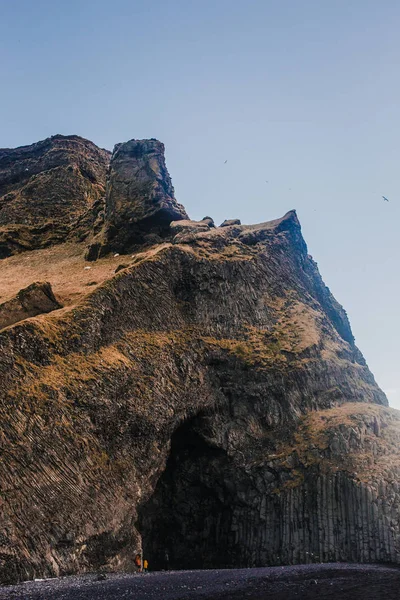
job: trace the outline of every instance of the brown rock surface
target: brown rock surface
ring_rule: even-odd
[[[116,145],[112,155],[106,193],[105,232],[100,238],[101,242],[98,252],[100,256],[110,250],[126,253],[131,247],[146,244],[148,234],[160,236],[156,241],[160,241],[169,231],[169,224],[173,221],[188,218],[184,207],[175,200],[172,182],[166,167],[164,155],[164,145],[156,139],[148,140],[132,140]],[[95,255],[92,244],[86,257],[91,261]]]
[[[62,307],[55,297],[49,282],[36,282],[25,288],[20,290],[16,296],[7,302],[0,304],[0,329],[30,317],[45,313],[49,313]]]
[[[166,241],[132,256],[131,265],[114,274],[122,257],[109,256],[85,266],[81,244],[65,244],[4,259],[0,295],[8,299],[36,272],[51,282],[65,309],[24,321],[0,331],[1,490],[0,575],[2,582],[104,568],[129,571],[135,553],[143,548],[153,568],[247,566],[335,560],[350,561],[400,562],[399,468],[400,413],[391,410],[356,346],[345,311],[326,288],[308,251],[294,210],[278,220],[252,226],[210,227],[207,222],[170,224],[174,208],[161,200],[154,213],[151,208],[160,188],[171,199],[149,162],[140,165],[152,222],[150,235],[163,236],[161,222],[169,225]],[[134,210],[122,201],[109,204],[114,224],[121,223],[114,239],[130,243],[146,219],[139,210],[136,230]],[[134,143],[128,151],[127,182],[131,171]],[[151,141],[149,155],[159,151],[158,142]]]
[[[241,221],[238,219],[228,219],[230,220],[225,220],[221,223],[220,227],[226,227],[236,225],[241,225]]]
[[[201,221],[183,220],[178,221],[174,221],[170,223],[170,230],[172,237],[173,243],[183,243],[192,241],[196,239],[195,234],[200,233],[208,232],[211,228],[209,224],[209,220],[206,218]]]
[[[13,149],[0,149],[0,258],[29,249],[39,248],[64,241],[71,235],[82,238],[88,235],[102,207],[100,201],[105,195],[106,170],[110,159],[110,153],[97,147],[91,142],[77,136],[65,136],[57,135],[37,143]]]

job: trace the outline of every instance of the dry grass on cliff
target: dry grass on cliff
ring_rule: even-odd
[[[212,348],[215,347],[227,352],[243,362],[248,366],[259,367],[270,366],[272,360],[275,364],[279,361],[286,362],[285,356],[281,353],[281,349],[278,343],[275,339],[268,341],[260,331],[258,337],[252,334],[252,339],[239,339],[223,338],[219,339],[206,336],[202,336],[202,340]]]
[[[167,361],[175,354],[181,355],[190,336],[186,331],[180,331],[165,333],[155,333],[142,330],[126,333],[117,345],[104,346],[92,353],[73,352],[66,357],[54,353],[51,363],[47,365],[33,365],[20,357],[19,362],[21,373],[17,386],[9,392],[9,398],[15,398],[18,402],[39,412],[45,410],[53,391],[59,402],[68,402],[64,392],[78,396],[85,385],[97,390],[99,381],[124,380],[128,373],[135,374],[135,384],[139,395],[152,398],[152,382],[157,372],[155,365],[164,357]],[[57,331],[50,331],[47,319],[42,324],[47,335],[56,343]]]
[[[321,335],[318,325],[319,313],[306,305],[296,301],[277,321],[275,327],[268,331],[261,330],[253,326],[247,326],[240,332],[239,339],[223,338],[219,339],[208,337],[201,338],[209,345],[220,348],[235,356],[249,366],[261,368],[265,367],[270,368],[272,362],[276,367],[277,363],[286,364],[288,360],[285,353],[290,353],[294,356],[320,343]],[[304,358],[300,360],[308,360]]]
[[[343,470],[352,474],[358,481],[369,482],[382,478],[391,481],[397,479],[400,472],[400,462],[398,452],[400,444],[400,411],[378,405],[362,403],[347,403],[331,409],[311,412],[302,419],[294,436],[294,444],[281,448],[280,458],[284,461],[294,452],[304,466],[318,465],[325,470],[332,472]]]
[[[18,291],[36,281],[49,281],[57,298],[66,306],[74,304],[96,286],[113,276],[116,267],[125,261],[127,257],[108,257],[100,260],[95,263],[87,263],[84,259],[86,244],[63,244],[40,250],[26,252],[1,260],[0,297],[1,304],[16,295]]]
[[[114,256],[110,255],[95,262],[88,262],[84,260],[84,256],[87,244],[72,244],[66,243],[39,250],[25,252],[2,260],[1,265],[0,292],[0,303],[10,300],[22,289],[37,281],[49,281],[58,300],[66,307],[75,305],[85,296],[98,286],[116,275],[114,270],[121,264],[129,266],[150,258],[166,246],[160,245],[145,252],[135,255],[134,259],[129,255]]]

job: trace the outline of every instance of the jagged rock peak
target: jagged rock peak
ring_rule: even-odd
[[[117,144],[114,149],[111,160],[106,193],[106,212],[107,234],[108,241],[113,249],[123,250],[131,245],[143,243],[145,234],[152,233],[161,235],[168,229],[170,222],[189,218],[184,207],[177,202],[174,196],[174,189],[165,163],[164,150],[164,145],[156,139],[138,140],[133,139],[128,142]]]

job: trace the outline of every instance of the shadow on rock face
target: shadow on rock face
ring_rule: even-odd
[[[166,468],[156,487],[154,494],[140,512],[139,526],[142,536],[143,550],[154,570],[171,569],[200,569],[233,565],[239,558],[234,551],[234,534],[231,528],[231,518],[230,493],[224,484],[224,478],[217,474],[228,473],[232,467],[224,450],[210,445],[202,434],[202,417],[196,417],[181,425],[172,437],[170,454]]]

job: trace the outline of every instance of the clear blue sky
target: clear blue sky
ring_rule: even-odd
[[[210,214],[217,222],[238,216],[244,222],[259,222],[281,216],[288,210],[296,207],[308,246],[331,290],[348,311],[357,343],[392,405],[400,408],[399,344],[400,186],[399,126],[400,122],[400,2],[396,0],[138,0],[0,0],[0,147],[10,147],[31,143],[56,133],[82,135],[107,148],[131,138],[157,137],[167,145],[167,162],[178,197],[194,219]],[[383,202],[380,195],[386,195],[391,202]]]

